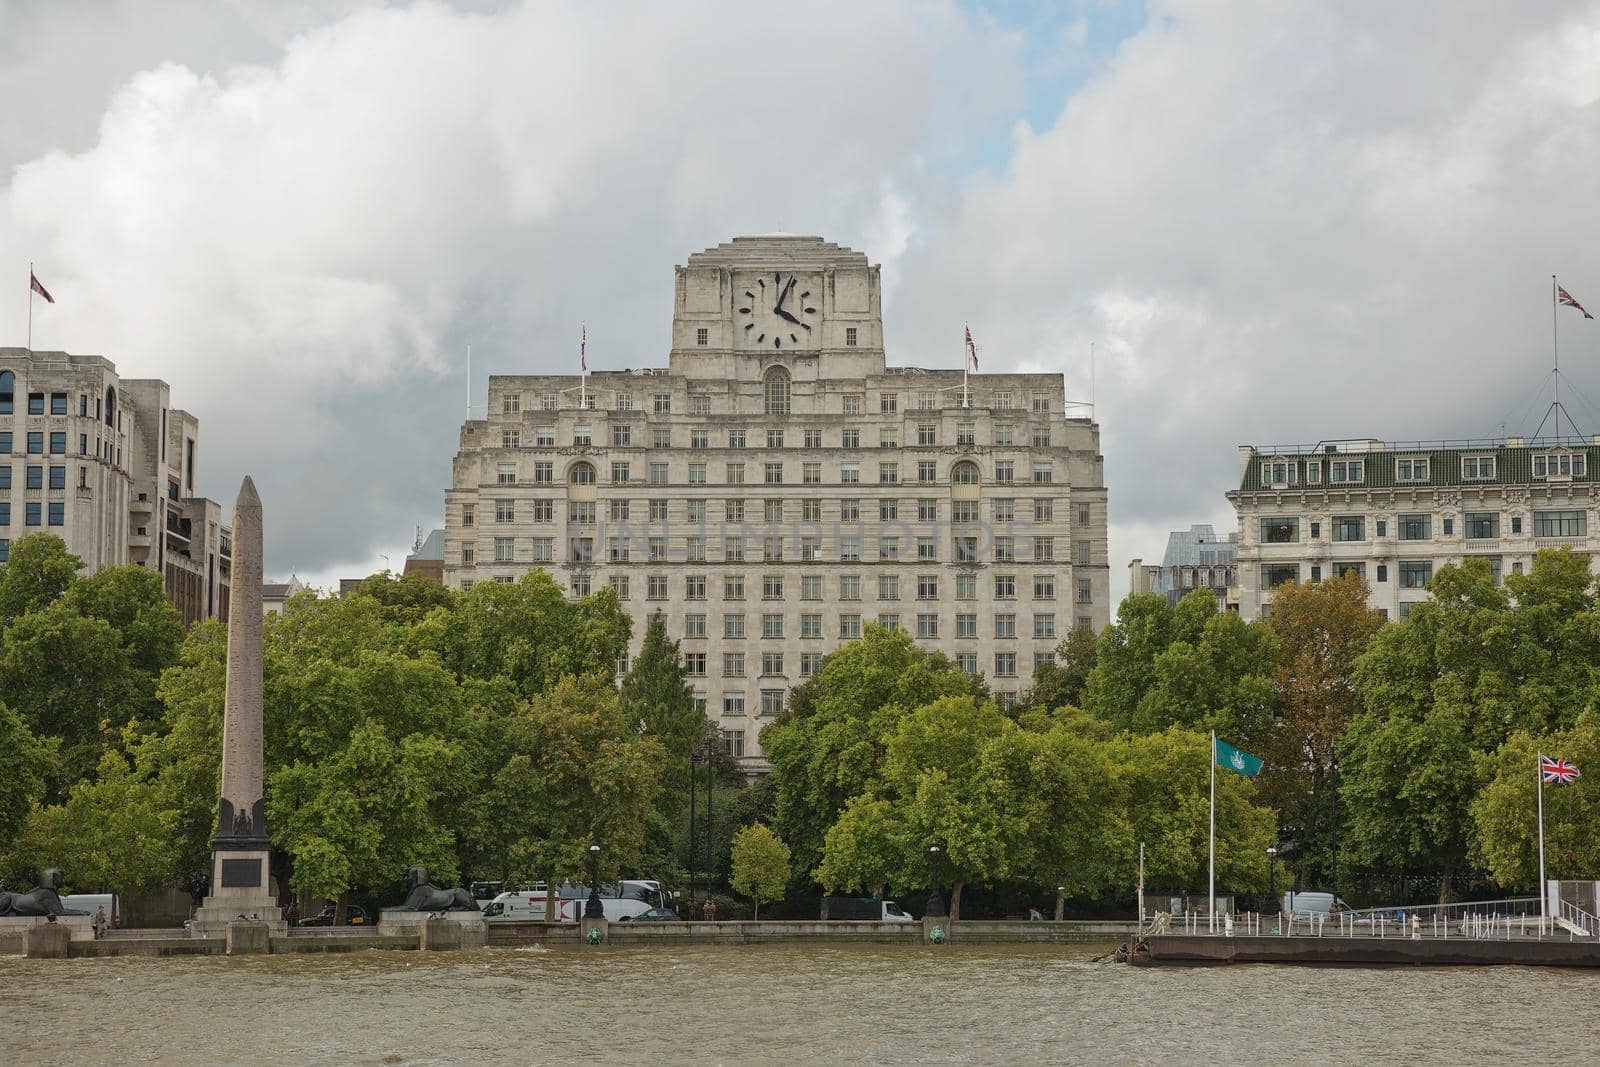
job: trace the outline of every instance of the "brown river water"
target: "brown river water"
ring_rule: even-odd
[[[0,956],[0,1064],[490,1064],[599,1063],[636,1064],[982,1063],[1241,1063],[1482,1064],[1600,1063],[1600,972],[1531,968],[1325,968],[1246,965],[1156,970],[1093,961],[1100,946],[924,946],[782,944],[741,946],[492,949],[463,955],[375,952],[338,956],[123,958],[44,961]]]

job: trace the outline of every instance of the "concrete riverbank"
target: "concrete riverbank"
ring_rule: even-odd
[[[885,921],[748,921],[648,923],[612,923],[606,931],[606,943],[631,946],[758,944],[785,942],[919,944],[924,940],[923,924]],[[963,920],[945,925],[947,940],[965,944],[1060,944],[1124,942],[1137,931],[1133,921],[1021,921]],[[183,929],[118,930],[100,940],[70,940],[66,953],[72,958],[193,956],[226,954],[226,939],[194,937]],[[311,928],[269,938],[269,954],[338,953],[373,950],[418,950],[420,933],[357,928]],[[509,922],[487,924],[487,944],[492,947],[582,945],[580,927],[571,923]],[[0,955],[24,953],[21,935],[0,940]]]
[[[606,939],[612,943],[629,945],[754,944],[793,941],[917,944],[923,940],[923,924],[902,922],[761,920],[757,921],[610,923]],[[949,940],[963,943],[1034,944],[1126,941],[1138,925],[1130,921],[1043,921],[961,920],[947,925]],[[488,942],[489,946],[577,943],[580,935],[576,925],[535,922],[489,923]]]
[[[1259,936],[1228,937],[1202,934],[1159,934],[1134,938],[1128,962],[1144,966],[1250,963],[1343,965],[1496,965],[1600,967],[1600,945],[1593,940],[1515,938],[1507,940],[1459,938]]]

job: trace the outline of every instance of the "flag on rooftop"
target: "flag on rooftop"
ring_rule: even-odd
[[[1248,777],[1252,777],[1259,773],[1263,765],[1262,760],[1220,739],[1214,739],[1214,758],[1217,765],[1234,771]]]
[[[973,338],[970,332],[970,328],[965,328],[965,343],[971,368],[975,372],[978,368],[978,359]]]
[[[54,304],[55,302],[53,297],[37,278],[35,274],[30,270],[30,287],[32,291],[37,293],[49,303]]]
[[[581,326],[580,349],[580,369],[586,373],[586,323]]]
[[[1549,784],[1569,784],[1577,779],[1581,773],[1578,768],[1562,759],[1549,757],[1539,754],[1539,766],[1543,781]]]
[[[1558,286],[1557,289],[1559,304],[1577,309],[1588,319],[1595,318],[1573,297],[1563,288]]]

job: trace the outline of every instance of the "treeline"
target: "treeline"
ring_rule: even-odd
[[[458,593],[417,577],[373,576],[344,599],[302,594],[266,623],[266,788],[276,870],[296,890],[334,899],[396,892],[407,865],[424,862],[437,879],[552,880],[587,875],[589,844],[600,843],[602,875],[648,874],[680,888],[707,868],[705,787],[712,780],[710,863],[719,884],[802,913],[823,890],[915,895],[937,880],[954,898],[982,886],[991,910],[1022,899],[1130,902],[1141,842],[1151,889],[1205,888],[1209,731],[1266,759],[1258,780],[1218,771],[1218,890],[1251,895],[1268,889],[1267,847],[1279,848],[1278,885],[1327,886],[1337,861],[1341,892],[1408,884],[1446,895],[1463,880],[1522,890],[1533,883],[1534,751],[1600,767],[1600,718],[1595,709],[1600,623],[1586,558],[1559,551],[1498,587],[1482,564],[1443,568],[1408,620],[1385,624],[1356,577],[1275,590],[1270,619],[1249,624],[1218,610],[1209,589],[1169,606],[1162,596],[1130,596],[1103,635],[1070,634],[1015,708],[1001,709],[982,681],[898,632],[875,628],[829,655],[761,736],[773,772],[750,784],[726,756],[697,767],[690,754],[717,732],[697,706],[676,645],[652,619],[640,654],[619,684],[614,671],[633,626],[609,588],[574,602],[543,572]],[[184,633],[153,572],[130,566],[82,578],[59,540],[41,534],[18,542],[0,573],[0,879],[23,886],[42,865],[63,865],[74,885],[132,891],[181,885],[206,868],[215,820],[225,668],[225,627],[213,621]],[[1586,778],[1545,798],[1550,876],[1592,876],[1600,847]]]

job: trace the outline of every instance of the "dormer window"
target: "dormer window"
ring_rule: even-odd
[[[1396,480],[1403,483],[1426,482],[1430,480],[1430,460],[1426,458],[1402,458],[1396,460]]]
[[[1535,454],[1532,458],[1533,464],[1533,478],[1538,479],[1566,479],[1585,476],[1585,455],[1581,453],[1561,452]]]
[[[1305,480],[1308,485],[1316,485],[1321,483],[1321,462],[1316,460],[1311,460],[1306,462]]]
[[[1337,460],[1329,462],[1330,474],[1330,481],[1336,484],[1359,484],[1364,482],[1364,462],[1357,460]]]
[[[1264,487],[1278,488],[1295,485],[1297,472],[1295,462],[1280,458],[1261,461],[1261,479]]]
[[[1496,477],[1495,457],[1491,455],[1485,456],[1462,456],[1462,480],[1467,481],[1483,481],[1492,480]]]

